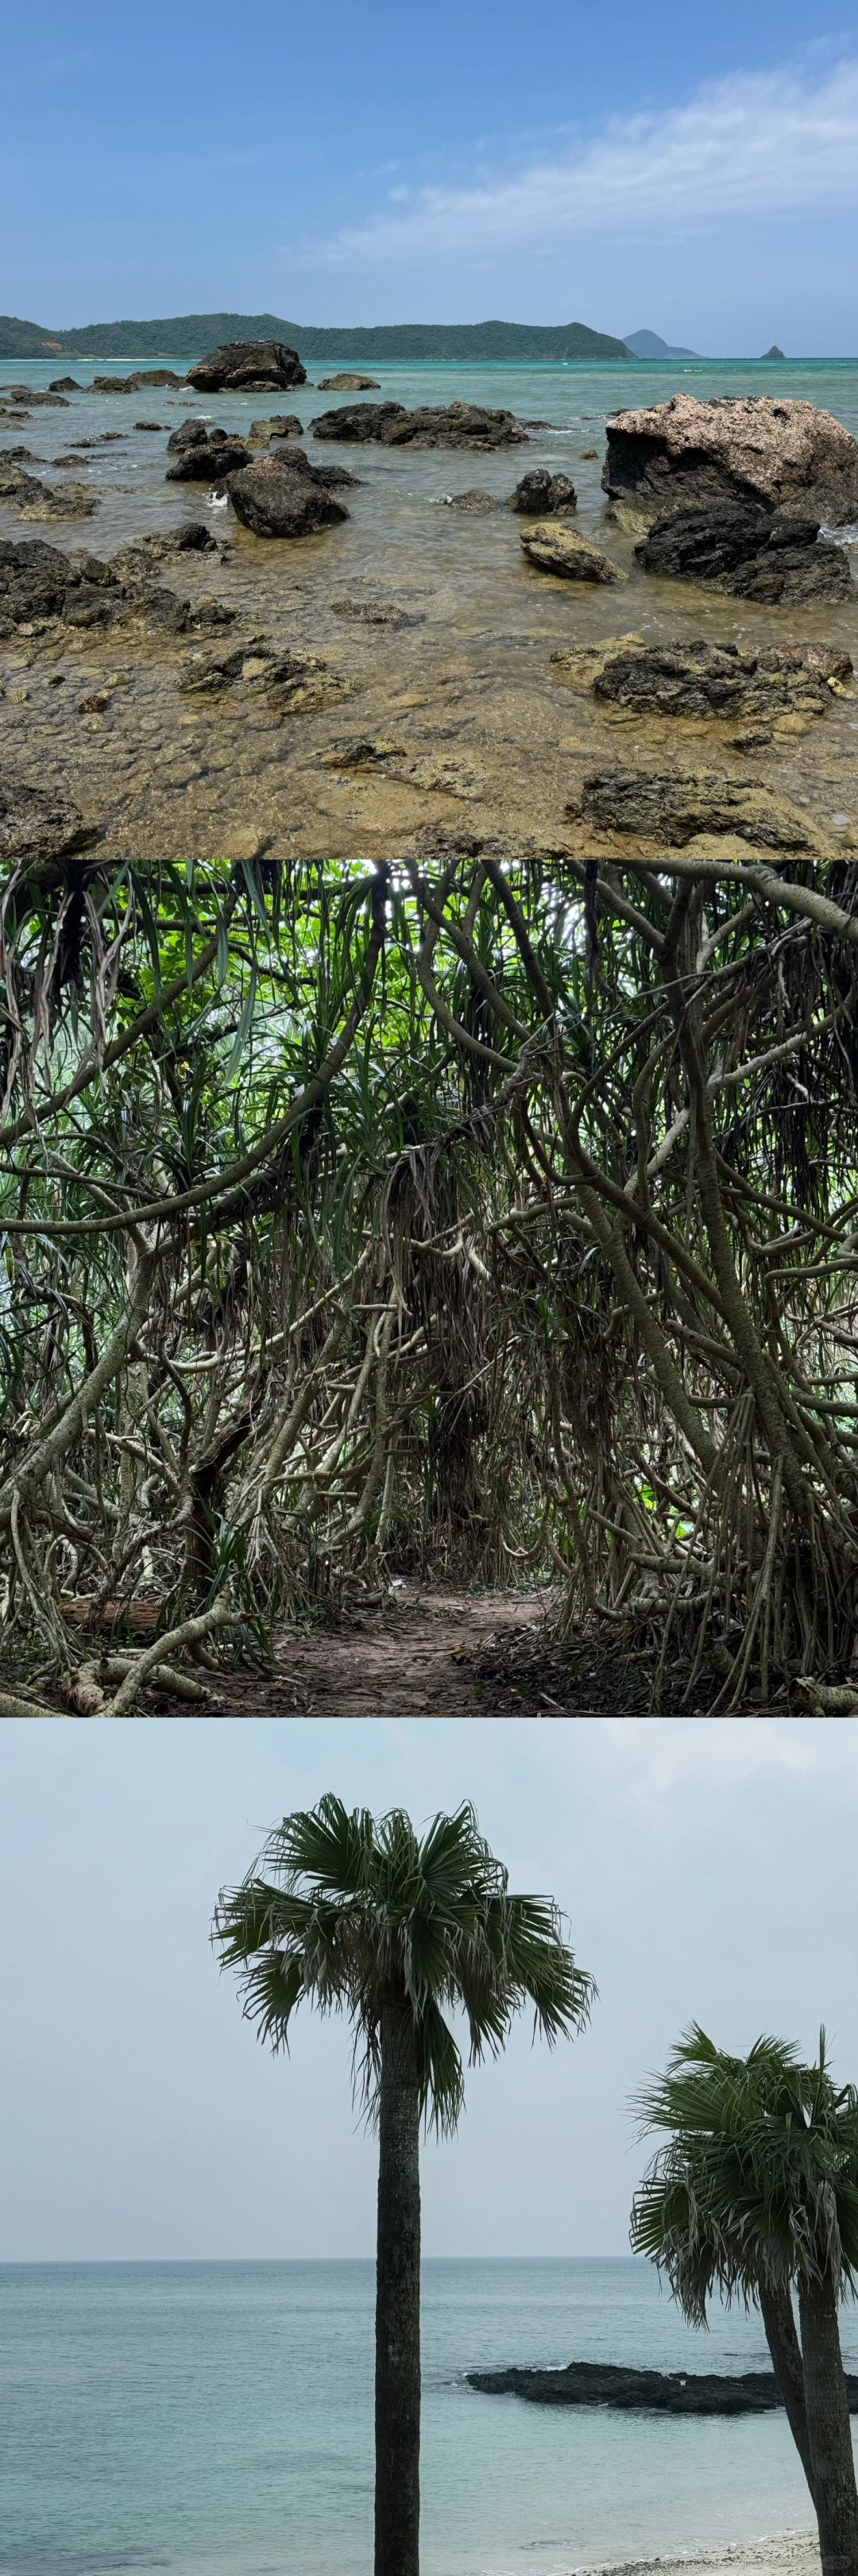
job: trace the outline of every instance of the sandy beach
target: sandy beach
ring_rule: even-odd
[[[685,2576],[689,2568],[699,2576],[819,2576],[820,2560],[817,2537],[810,2532],[780,2534],[710,2552],[691,2552],[617,2564],[590,2571],[581,2571],[581,2576],[649,2576],[649,2571],[657,2569],[660,2576]]]

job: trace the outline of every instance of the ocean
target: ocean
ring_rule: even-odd
[[[126,2571],[164,2571],[164,2576],[371,2576],[374,2268],[369,2261],[262,2262],[23,2265],[0,2267],[0,2568],[5,2576],[126,2576]],[[620,2260],[429,2260],[423,2270],[424,2419],[422,2465],[424,2576],[571,2576],[574,2570],[808,2529],[813,2517],[786,2423],[778,2416],[712,2422],[546,2409],[472,2392],[464,2377],[469,2368],[596,2359],[667,2368],[739,2370],[768,2364],[759,2317],[716,2311],[708,2336],[690,2332],[646,2263]],[[847,2310],[843,2338],[850,2366],[858,2368],[858,2326]]]

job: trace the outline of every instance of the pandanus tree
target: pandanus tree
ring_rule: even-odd
[[[276,2051],[287,2046],[293,2015],[302,2000],[347,2017],[353,2027],[353,2090],[378,2132],[375,2424],[375,2576],[419,2576],[421,2128],[447,2136],[455,2130],[464,2104],[464,2063],[449,2015],[464,2015],[471,2063],[501,2053],[514,2017],[529,2004],[549,2046],[585,2025],[595,1989],[564,1940],[564,1920],[548,1897],[510,1894],[506,1872],[485,1843],[470,1805],[436,1817],[420,1839],[406,1813],[395,1809],[376,1822],[367,1810],[348,1811],[338,1798],[327,1794],[314,1811],[291,1814],[276,1828],[242,1886],[219,1897],[212,1936],[224,1963],[239,1973],[245,2014]]]
[[[858,2495],[839,2328],[840,2304],[858,2285],[858,2091],[836,2086],[829,2069],[824,2031],[815,2063],[801,2064],[790,2045],[761,2037],[745,2059],[724,2054],[695,2024],[672,2054],[665,2075],[643,2093],[638,2104],[646,2129],[666,2132],[635,2198],[631,2227],[632,2247],[654,2259],[689,2322],[705,2327],[709,2301],[718,2294],[759,2308],[779,2390],[815,2507],[824,2576],[858,2576]]]

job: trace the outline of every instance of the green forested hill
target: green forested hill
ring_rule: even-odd
[[[0,315],[0,360],[47,357],[196,358],[224,343],[250,338],[277,338],[297,348],[304,359],[361,359],[377,363],[383,361],[628,359],[630,352],[622,341],[578,323],[550,326],[494,321],[468,325],[403,325],[356,328],[312,328],[270,314],[209,313],[147,321],[123,320],[62,330]]]

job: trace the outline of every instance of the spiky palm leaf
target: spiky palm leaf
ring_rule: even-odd
[[[563,1922],[552,1899],[509,1893],[506,1873],[481,1835],[473,1809],[465,1804],[452,1816],[438,1815],[420,1840],[407,1814],[396,1808],[376,1822],[365,1808],[350,1812],[330,1793],[313,1810],[292,1814],[271,1834],[257,1864],[239,1888],[220,1896],[212,1935],[224,1964],[238,1969],[246,2015],[275,2049],[287,2047],[292,2016],[303,1999],[350,2017],[355,2033],[355,2088],[371,2118],[377,2111],[380,2017],[386,1999],[402,1997],[410,2007],[417,2043],[422,2113],[428,2126],[443,2134],[455,2129],[464,2101],[463,2059],[446,2015],[462,2010],[468,2023],[470,2063],[500,2053],[515,2015],[531,2004],[535,2027],[550,2043],[585,2026],[596,1989],[563,1939]]]

